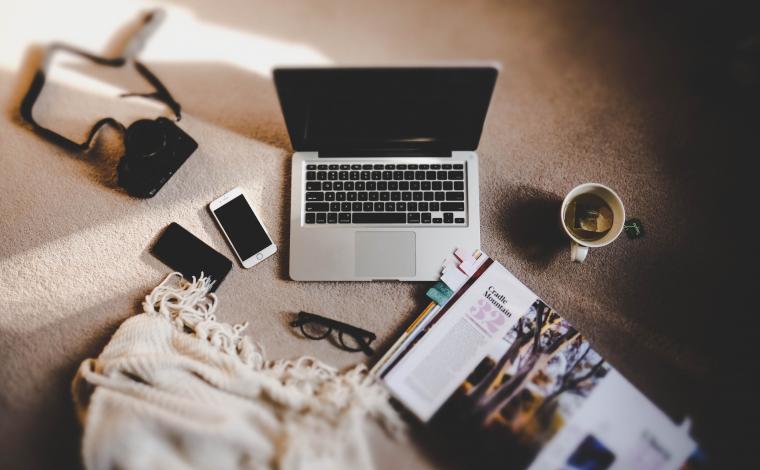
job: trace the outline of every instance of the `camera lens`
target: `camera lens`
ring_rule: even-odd
[[[150,158],[160,153],[166,146],[166,135],[164,127],[158,121],[143,119],[131,124],[127,130],[125,141],[125,146],[128,154],[135,157],[142,158]]]

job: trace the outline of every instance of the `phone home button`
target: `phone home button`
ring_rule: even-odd
[[[260,253],[256,255],[256,259],[259,260],[261,260],[263,257],[264,256]]]

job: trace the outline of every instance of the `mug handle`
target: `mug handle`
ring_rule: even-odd
[[[570,241],[571,245],[570,256],[573,262],[583,263],[587,256],[589,249],[588,247],[579,244],[574,241]]]

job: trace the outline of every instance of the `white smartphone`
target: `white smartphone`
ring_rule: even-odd
[[[209,207],[216,221],[243,267],[248,268],[252,267],[275,253],[277,249],[268,232],[258,218],[253,209],[245,197],[241,188],[237,187],[210,203]]]

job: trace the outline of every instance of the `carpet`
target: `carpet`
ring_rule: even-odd
[[[726,456],[733,443],[721,435],[750,399],[739,379],[747,329],[730,327],[731,334],[716,334],[727,323],[742,323],[729,300],[741,276],[734,271],[744,241],[721,227],[734,219],[732,202],[746,156],[757,155],[757,79],[737,45],[757,29],[744,10],[689,3],[689,9],[635,2],[449,2],[420,1],[356,2],[205,2],[201,0],[115,3],[80,0],[68,2],[2,1],[0,25],[0,233],[0,455],[7,468],[78,467],[80,430],[75,420],[68,386],[80,361],[96,355],[122,320],[136,313],[141,300],[170,270],[148,254],[157,234],[172,221],[179,223],[228,257],[234,258],[205,206],[235,185],[243,186],[279,247],[277,255],[251,270],[235,266],[219,290],[219,317],[230,323],[249,321],[249,333],[276,359],[308,354],[342,367],[365,359],[333,347],[329,342],[303,340],[286,324],[293,313],[306,309],[375,331],[382,350],[413,319],[424,303],[424,283],[298,283],[287,279],[290,146],[269,72],[276,63],[371,64],[496,60],[503,64],[480,143],[482,247],[586,334],[596,349],[674,419],[692,416],[696,436],[713,455]],[[133,199],[114,185],[113,160],[78,157],[44,141],[18,122],[17,107],[42,44],[61,39],[99,53],[113,48],[137,13],[155,5],[165,7],[168,16],[141,56],[184,107],[181,125],[201,146],[155,198]],[[592,250],[586,264],[573,264],[556,223],[561,199],[575,185],[593,180],[618,191],[630,215],[642,220],[647,234],[640,240],[620,239],[608,247]],[[144,111],[144,104],[93,93],[72,84],[60,84],[38,108],[39,119],[64,126],[78,137],[96,117],[116,113],[126,121]],[[376,432],[378,467],[422,468],[444,464],[434,442],[421,432],[420,444],[393,442]]]

